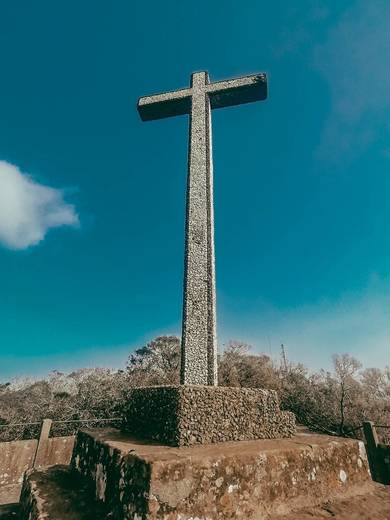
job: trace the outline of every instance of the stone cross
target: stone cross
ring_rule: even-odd
[[[216,301],[214,235],[211,109],[236,105],[265,99],[267,95],[267,82],[265,73],[211,83],[207,72],[197,72],[192,74],[190,87],[165,93],[140,98],[138,102],[138,110],[142,120],[145,121],[186,114],[190,114],[189,129],[189,142],[185,247],[185,265],[183,309],[181,367],[181,383],[192,385],[217,385]]]

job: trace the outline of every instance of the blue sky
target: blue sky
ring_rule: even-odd
[[[263,102],[213,112],[219,347],[230,339],[242,339],[276,358],[282,341],[290,358],[314,368],[328,367],[332,352],[350,352],[370,367],[390,364],[390,141],[389,137],[390,93],[390,5],[386,0],[323,2],[312,0],[261,2],[257,0],[178,2],[82,1],[19,0],[1,5],[0,60],[2,71],[0,103],[0,378],[94,365],[121,366],[132,349],[159,334],[180,332],[187,138],[186,116],[142,124],[136,110],[137,97],[187,86],[192,70],[208,70],[213,81],[265,70],[269,78],[269,99]]]

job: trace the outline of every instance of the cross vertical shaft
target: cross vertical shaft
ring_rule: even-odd
[[[191,75],[191,87],[154,95],[141,97],[138,101],[138,111],[143,121],[147,121],[169,117],[190,114],[186,217],[184,283],[181,364],[181,383],[189,385],[217,385],[216,297],[215,278],[212,147],[211,142],[211,110],[264,100],[267,96],[267,82],[265,74],[258,74],[209,83],[208,72],[198,72]]]
[[[210,100],[206,90],[209,80],[207,72],[192,73],[191,85],[192,95],[189,128],[189,159],[187,189],[186,231],[182,335],[181,384],[217,385],[216,302],[215,279],[214,218],[213,209],[213,180],[211,130],[211,113]]]

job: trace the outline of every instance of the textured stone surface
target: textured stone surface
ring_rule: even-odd
[[[185,114],[190,114],[189,151],[185,246],[185,266],[182,335],[181,384],[217,385],[217,352],[214,230],[211,119],[211,109],[251,102],[265,99],[267,95],[267,83],[265,74],[260,74],[218,82],[210,83],[207,71],[192,74],[190,88],[160,94],[138,99],[138,109],[141,117],[144,121]]]
[[[82,481],[78,473],[71,472],[68,466],[57,465],[47,469],[39,470],[29,470],[26,474],[23,485],[20,507],[20,520],[97,520],[105,518],[100,504],[94,501],[94,489],[90,487],[86,481]]]
[[[291,439],[232,442],[221,444],[178,448],[142,443],[122,434],[116,430],[79,431],[76,442],[72,464],[73,468],[94,486],[96,496],[112,519],[148,519],[174,520],[207,519],[211,520],[234,519],[256,520],[268,518],[299,508],[313,506],[338,496],[353,496],[371,484],[364,444],[358,441],[318,435],[297,435]]]
[[[185,244],[185,260],[181,363],[182,383],[186,384],[217,385],[217,352],[216,319],[215,267],[213,196],[212,150],[211,133],[211,114],[210,101],[205,92],[205,87],[209,82],[207,73],[192,74],[192,107],[190,115],[189,158],[187,189],[187,206]]]
[[[291,437],[295,432],[295,418],[291,412],[280,412],[278,398],[275,391],[241,388],[181,385],[138,388],[130,391],[124,413],[125,418],[124,429],[140,438],[156,440],[161,443],[176,446],[221,442],[235,440],[249,440],[253,439]]]

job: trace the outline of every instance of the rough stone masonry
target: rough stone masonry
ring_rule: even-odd
[[[259,389],[181,385],[138,388],[130,389],[124,412],[124,430],[139,438],[152,440],[167,445],[178,447],[222,442],[261,439],[270,439],[292,437],[295,433],[295,416],[289,411],[280,411],[278,397],[276,391]]]
[[[217,353],[214,232],[211,109],[230,106],[262,100],[267,97],[267,82],[265,74],[258,74],[229,80],[210,83],[207,71],[192,73],[191,87],[161,94],[140,98],[138,102],[138,112],[144,121],[186,114],[190,114],[189,135],[189,158],[187,188],[186,228],[185,239],[185,266],[182,331],[181,383],[191,385],[217,385]]]
[[[344,439],[312,434],[299,434],[292,439],[221,443],[180,448],[167,447],[150,443],[141,443],[118,431],[101,429],[92,431],[78,431],[71,467],[85,480],[90,482],[98,500],[105,509],[106,518],[118,519],[167,520],[253,520],[281,518],[277,514],[326,501],[332,501],[338,496],[351,496],[369,484],[370,478],[367,459],[363,443],[353,439]],[[34,484],[43,477],[39,474],[31,477],[27,485]],[[323,510],[325,516],[319,515],[310,518],[330,518],[332,515]]]

